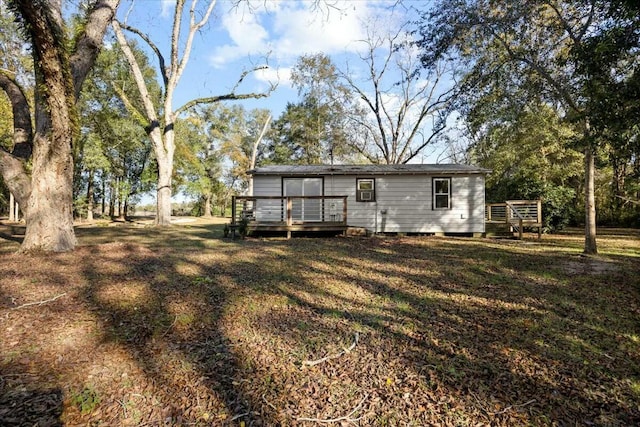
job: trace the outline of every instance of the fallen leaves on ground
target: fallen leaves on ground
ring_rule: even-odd
[[[602,257],[579,256],[580,235],[572,234],[522,242],[481,239],[420,237],[374,237],[223,240],[221,226],[200,222],[166,229],[85,227],[78,231],[82,245],[72,253],[40,255],[13,254],[15,242],[0,240],[0,424],[10,426],[35,425],[310,425],[415,426],[640,425],[640,279],[638,231],[624,230],[600,237]]]

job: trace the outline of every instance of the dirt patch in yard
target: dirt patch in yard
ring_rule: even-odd
[[[618,271],[622,266],[614,260],[597,257],[579,256],[568,260],[564,264],[564,269],[567,274],[594,275],[598,275],[609,274]]]

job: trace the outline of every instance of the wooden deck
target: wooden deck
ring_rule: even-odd
[[[247,233],[256,231],[283,232],[290,238],[292,232],[329,232],[344,233],[347,229],[347,196],[291,196],[287,197],[271,196],[234,196],[232,202],[232,218],[231,229],[234,236],[236,232]]]
[[[230,228],[233,236],[255,232],[284,232],[289,239],[293,232],[326,232],[345,233],[348,228],[347,221],[348,215],[347,196],[234,196],[232,202],[232,220]],[[487,204],[485,211],[486,234],[494,233],[512,237],[515,232],[522,240],[524,227],[537,229],[539,239],[542,232],[542,208],[540,200],[513,200],[502,203]]]
[[[541,238],[543,222],[542,219],[542,209],[541,200],[513,200],[502,203],[486,204],[485,215],[485,221],[487,228],[491,227],[498,232],[503,231],[513,235],[514,231],[518,233],[518,238],[522,240],[524,227],[536,228],[538,233],[538,238]]]

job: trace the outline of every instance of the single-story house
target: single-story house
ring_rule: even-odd
[[[342,223],[349,227],[363,228],[373,233],[466,233],[480,234],[485,232],[485,177],[491,170],[468,165],[450,164],[404,164],[400,165],[278,165],[259,167],[250,171],[253,181],[253,188],[251,212],[251,220],[256,223],[268,223],[305,224],[329,222]]]

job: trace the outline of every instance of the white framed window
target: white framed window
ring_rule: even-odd
[[[371,178],[356,178],[356,202],[375,202],[375,179]]]
[[[433,178],[432,184],[433,188],[433,209],[436,210],[447,209],[451,209],[451,178]]]

